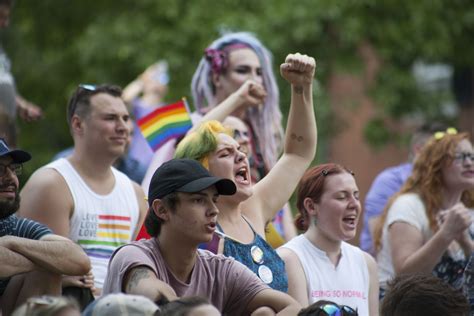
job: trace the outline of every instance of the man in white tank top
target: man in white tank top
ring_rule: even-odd
[[[125,152],[130,131],[127,126],[129,113],[121,97],[121,88],[109,85],[80,85],[73,94],[68,105],[67,119],[74,142],[74,150],[70,157],[57,160],[37,170],[31,177],[21,192],[22,204],[20,210],[21,216],[31,218],[47,225],[57,234],[68,237],[80,245],[91,259],[92,270],[89,274],[75,277],[63,278],[63,289],[70,287],[92,289],[95,296],[100,295],[110,256],[116,248],[133,240],[141,226],[147,207],[143,191],[140,186],[127,178],[124,174],[112,167],[113,163]]]

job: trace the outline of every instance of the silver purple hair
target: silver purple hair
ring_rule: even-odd
[[[227,46],[233,44],[241,43],[251,48],[257,55],[261,64],[262,72],[263,84],[267,92],[267,96],[262,107],[249,107],[247,111],[246,116],[257,138],[262,155],[268,170],[276,163],[282,148],[284,131],[281,122],[282,116],[279,105],[279,93],[272,67],[272,55],[255,36],[247,32],[237,32],[225,34],[211,44],[207,49],[214,49],[221,50]],[[193,76],[191,86],[193,100],[197,111],[201,113],[207,107],[213,107],[217,105],[213,103],[215,89],[212,80],[212,69],[209,61],[203,56]]]

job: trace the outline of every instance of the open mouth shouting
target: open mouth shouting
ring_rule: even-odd
[[[244,167],[239,168],[235,174],[235,182],[241,184],[246,184],[244,185],[250,184],[249,178],[248,169],[245,165]]]
[[[352,215],[348,215],[343,218],[344,226],[349,229],[356,229],[357,227],[357,222],[358,218],[357,215],[353,214]]]

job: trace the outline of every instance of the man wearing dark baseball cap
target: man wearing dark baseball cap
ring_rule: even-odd
[[[27,152],[19,149],[11,150],[6,143],[4,139],[0,138],[0,157],[10,156],[12,158],[12,162],[15,163],[23,163],[28,161],[31,159],[31,155]]]
[[[19,183],[18,176],[22,170],[22,163],[29,161],[32,156],[27,152],[19,149],[11,150],[4,139],[0,139],[0,264],[2,272],[0,280],[0,314],[9,315],[15,307],[21,304],[26,299],[32,296],[46,294],[59,295],[61,289],[61,274],[72,275],[86,273],[90,268],[90,261],[81,248],[68,239],[53,234],[49,228],[32,220],[24,218],[17,218],[16,213],[20,203],[20,196],[18,191]]]
[[[236,191],[235,185],[231,180],[214,177],[197,161],[189,159],[174,159],[164,164],[156,170],[152,178],[148,195],[149,209],[145,224],[151,239],[137,241],[121,247],[114,252],[110,262],[103,290],[103,294],[119,292],[144,295],[157,302],[164,298],[171,300],[185,296],[204,296],[225,315],[238,315],[249,314],[261,309],[287,312],[296,314],[300,306],[288,296],[288,301],[282,299],[282,293],[269,288],[248,268],[231,258],[198,249],[199,244],[210,241],[216,228],[218,212],[216,204],[220,195],[233,195]]]

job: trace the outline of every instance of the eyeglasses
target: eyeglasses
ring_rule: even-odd
[[[458,133],[456,129],[452,127],[448,128],[447,129],[445,132],[441,131],[436,132],[434,135],[433,135],[436,140],[440,140],[441,139],[446,135],[456,135]]]
[[[357,310],[355,310],[349,306],[345,305],[339,305],[335,303],[327,303],[318,307],[321,311],[323,311],[329,316],[357,316],[358,314]]]
[[[468,159],[472,162],[474,162],[474,152],[462,152],[460,153],[456,153],[456,154],[452,156],[454,162],[460,164],[465,163]]]
[[[9,169],[18,176],[19,175],[21,175],[23,169],[22,164],[13,163],[13,164],[6,165],[4,164],[0,164],[0,177],[6,176],[7,168]]]

